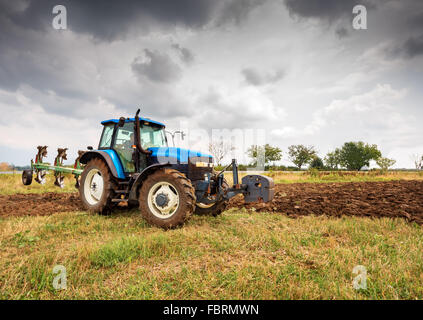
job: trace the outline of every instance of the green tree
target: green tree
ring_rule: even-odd
[[[263,154],[263,148],[264,150],[264,160],[265,164],[281,160],[282,156],[282,151],[281,149],[277,147],[273,147],[268,144],[267,144],[263,146],[252,145],[247,151],[247,155],[251,158],[253,159],[253,165],[257,165],[257,159],[260,154]]]
[[[323,160],[319,157],[317,156],[316,155],[310,163],[310,168],[312,168],[320,170],[324,169],[324,165]]]
[[[381,157],[381,152],[378,150],[377,145],[370,145],[360,141],[358,142],[346,142],[339,151],[339,155],[340,165],[350,170],[355,170],[359,171],[363,166],[369,166],[370,160],[376,160]]]
[[[384,171],[386,171],[396,163],[396,160],[387,158],[385,157],[381,157],[376,160],[376,164]]]
[[[326,157],[324,159],[326,166],[331,169],[338,169],[338,168],[340,164],[340,149],[336,149],[335,151],[327,153]]]
[[[303,165],[311,162],[316,155],[317,153],[313,146],[305,147],[307,146],[301,145],[292,145],[288,147],[288,152],[291,163],[292,161],[300,170]]]

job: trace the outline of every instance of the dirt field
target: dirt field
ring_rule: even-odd
[[[313,184],[309,183],[283,184],[276,185],[276,193],[273,202],[266,204],[251,204],[245,205],[241,196],[236,197],[230,201],[229,208],[244,207],[258,211],[262,211],[283,213],[291,217],[295,217],[314,214],[315,215],[340,216],[344,215],[353,216],[388,217],[400,217],[410,221],[414,221],[419,224],[423,224],[423,181],[390,181],[386,182],[366,182]],[[77,193],[67,194],[47,193],[43,194],[29,194],[7,195],[0,196],[0,216],[47,215],[57,212],[83,210]]]
[[[344,215],[353,216],[386,217],[400,217],[423,225],[423,181],[389,181],[387,182],[366,182],[318,184],[302,183],[288,185],[284,184],[276,184],[276,192],[274,200],[270,203],[264,204],[254,204],[244,205],[247,209],[255,208],[256,211],[281,212],[293,217],[313,214],[317,215],[340,216]],[[230,201],[230,207],[239,207],[243,205],[243,197],[236,197]]]
[[[48,192],[50,193],[38,194],[26,194],[4,195],[0,195],[0,216],[12,216],[35,215],[50,215],[57,212],[62,212],[79,210],[83,210],[78,193],[58,193]]]

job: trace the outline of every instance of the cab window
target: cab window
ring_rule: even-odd
[[[102,136],[100,140],[99,148],[110,148],[114,129],[114,124],[107,124],[109,125],[105,125],[103,131]]]
[[[164,128],[162,127],[157,126],[143,125],[140,131],[141,141],[143,149],[147,149],[153,147],[167,147],[167,141],[165,135]]]
[[[125,172],[134,172],[135,168],[133,155],[134,151],[133,144],[134,146],[134,123],[126,122],[123,127],[118,127],[115,139],[114,145],[114,149],[117,153],[119,157],[124,168]]]

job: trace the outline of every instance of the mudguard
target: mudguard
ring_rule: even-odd
[[[126,177],[122,165],[118,156],[114,150],[95,150],[91,151],[88,151],[83,154],[79,163],[86,164],[92,159],[97,157],[103,159],[107,164],[113,176],[119,179],[125,179]]]
[[[246,190],[244,193],[244,199],[246,203],[259,201],[268,202],[272,200],[275,192],[274,187],[274,182],[272,178],[266,176],[258,175],[248,175],[242,178],[242,184],[247,186]]]
[[[156,163],[144,169],[137,177],[131,188],[131,190],[129,196],[129,200],[136,201],[138,200],[137,190],[138,190],[146,176],[151,174],[154,171],[159,168],[169,166],[168,164],[164,164]]]

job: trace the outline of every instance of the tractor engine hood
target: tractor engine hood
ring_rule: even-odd
[[[201,167],[213,167],[213,158],[211,155],[198,151],[181,148],[173,147],[153,147],[147,149],[152,152],[150,156],[153,162],[164,164],[168,163],[170,164],[181,165],[196,164]]]

